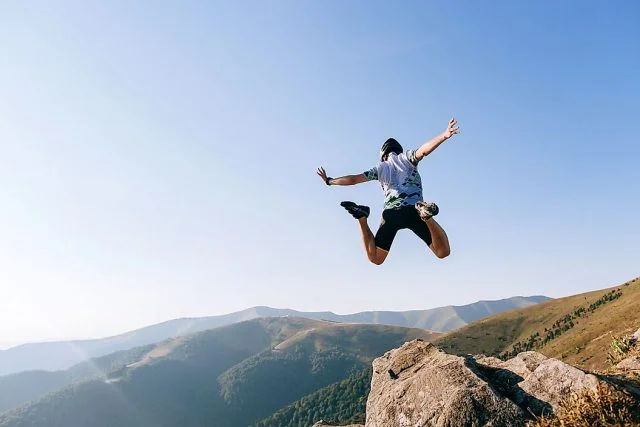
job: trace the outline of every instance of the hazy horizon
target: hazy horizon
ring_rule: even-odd
[[[57,338],[39,339],[37,337],[24,341],[0,342],[0,350],[4,350],[26,344],[67,341],[75,341],[101,339],[116,336],[161,323],[178,319],[180,318],[172,318],[152,323],[135,326],[125,330],[117,331],[98,336],[88,336],[66,337],[62,336]],[[367,312],[396,312],[419,311],[447,307],[451,306],[454,307],[464,306],[470,304],[451,304],[451,305],[400,310],[372,309],[368,310],[345,312],[338,312],[331,310],[300,310],[290,307],[251,306],[236,311],[213,314],[207,314],[200,316],[182,316],[181,318],[196,318],[212,316],[219,316],[260,307],[265,307],[278,310],[292,310],[300,312],[329,312],[338,315],[349,315]],[[525,297],[524,298],[546,296],[544,295],[515,295],[509,298]],[[479,300],[469,303],[471,304],[484,301],[497,301],[495,300]]]
[[[375,310],[403,311],[529,295],[563,296],[614,286],[639,275],[640,147],[633,123],[639,115],[640,3],[607,4],[591,1],[574,4],[547,1],[523,3],[327,2],[173,2],[169,1],[35,2],[0,2],[0,137],[0,340],[9,343],[110,335],[175,318],[223,314],[259,305],[341,313]],[[412,233],[400,231],[385,265],[375,266],[366,261],[357,224],[338,204],[349,199],[371,206],[371,228],[377,229],[384,197],[377,182],[350,187],[326,187],[314,173],[320,165],[332,176],[360,173],[374,166],[383,140],[393,136],[408,150],[442,132],[453,115],[462,130],[419,164],[426,199],[439,203],[438,220],[450,237],[452,256],[440,261]]]

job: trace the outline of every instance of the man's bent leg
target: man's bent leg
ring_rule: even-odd
[[[389,252],[376,246],[375,238],[367,222],[367,217],[363,217],[358,219],[360,226],[362,234],[363,241],[368,259],[373,263],[377,265],[381,265],[385,260]]]
[[[444,258],[448,256],[451,252],[448,238],[443,228],[432,218],[425,221],[431,234],[432,242],[429,246],[435,255],[439,258]]]

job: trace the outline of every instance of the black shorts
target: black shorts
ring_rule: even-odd
[[[381,223],[376,233],[375,238],[376,246],[386,251],[390,250],[394,239],[398,231],[402,229],[410,229],[429,246],[432,242],[432,237],[427,225],[420,217],[414,205],[395,208],[383,210]]]

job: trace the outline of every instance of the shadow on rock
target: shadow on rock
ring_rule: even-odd
[[[498,393],[507,397],[524,410],[524,412],[537,417],[544,415],[549,415],[553,413],[553,407],[548,403],[539,399],[523,390],[518,384],[525,380],[523,377],[507,369],[488,366],[477,363],[473,357],[469,356],[465,358],[465,363],[468,368],[485,381]]]

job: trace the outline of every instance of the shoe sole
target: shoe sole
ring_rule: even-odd
[[[361,209],[366,207],[358,205],[356,203],[348,201],[344,201],[339,204],[349,212],[354,218],[359,219],[363,217],[368,217],[370,212],[368,212],[368,209]],[[354,215],[353,208],[357,208],[359,212],[359,213],[363,214],[358,216]]]
[[[427,220],[435,216],[439,213],[439,208],[435,203],[421,202],[417,202],[415,206],[416,210],[418,211],[419,215],[423,220]]]

